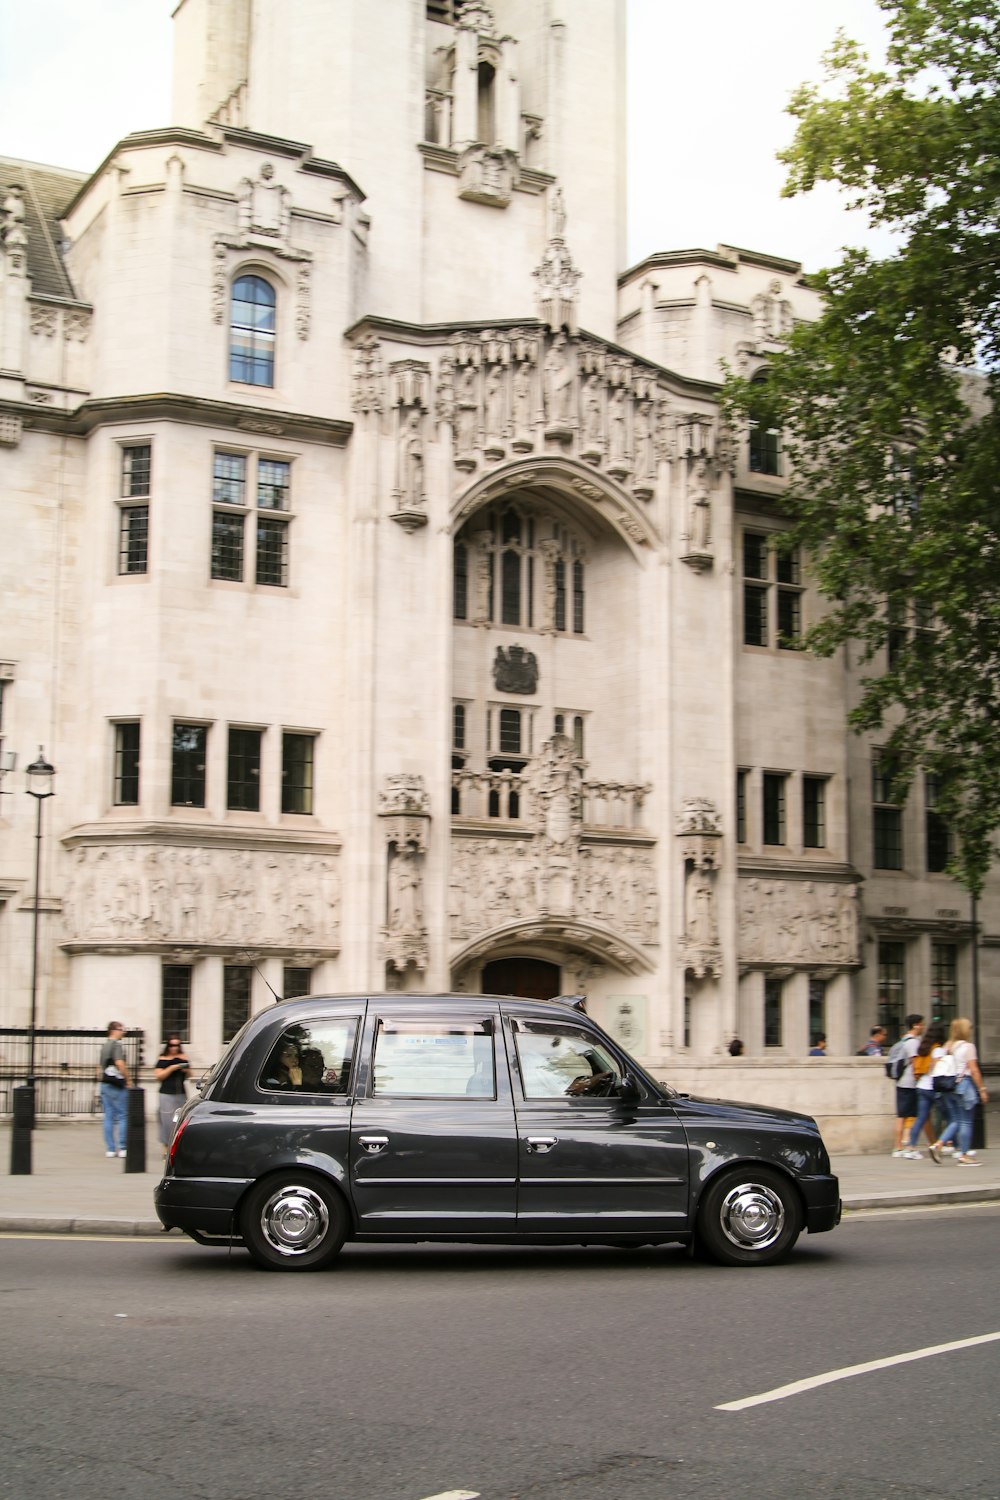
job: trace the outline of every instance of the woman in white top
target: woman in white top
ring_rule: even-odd
[[[917,1110],[906,1148],[903,1153],[904,1157],[911,1159],[922,1159],[922,1154],[917,1147],[921,1131],[924,1127],[937,1097],[933,1089],[932,1077],[936,1063],[944,1054],[945,1031],[943,1025],[934,1021],[925,1029],[911,1063],[914,1075]],[[939,1157],[933,1146],[930,1151],[933,1160],[938,1161]]]
[[[936,1158],[943,1146],[957,1136],[957,1151],[953,1160],[964,1166],[980,1166],[970,1152],[974,1115],[977,1102],[987,1103],[988,1098],[978,1060],[977,1050],[972,1040],[972,1024],[968,1018],[960,1017],[952,1021],[946,1051],[954,1056],[957,1069],[957,1085],[952,1094],[953,1117],[946,1125],[939,1140],[931,1148],[931,1155]]]

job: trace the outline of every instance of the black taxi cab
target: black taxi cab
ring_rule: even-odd
[[[627,1245],[690,1242],[724,1265],[763,1265],[787,1256],[801,1232],[831,1231],[840,1220],[839,1186],[814,1119],[784,1110],[690,1097],[654,1080],[587,1016],[564,1002],[467,995],[321,996],[277,1004],[248,1021],[180,1113],[154,1200],[161,1223],[206,1244],[242,1244],[261,1267],[277,1270],[317,1269],[328,1264],[346,1241],[457,1241]]]

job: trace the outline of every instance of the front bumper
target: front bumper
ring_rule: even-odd
[[[251,1179],[205,1179],[168,1176],[161,1179],[154,1190],[154,1204],[158,1218],[166,1229],[178,1228],[186,1232],[194,1230],[216,1235],[228,1235],[236,1228],[235,1215],[239,1202],[251,1183]]]

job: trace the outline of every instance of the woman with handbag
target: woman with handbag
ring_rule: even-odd
[[[946,1107],[951,1113],[940,1138],[929,1150],[933,1158],[938,1160],[944,1146],[957,1136],[957,1149],[954,1159],[957,1164],[965,1166],[980,1166],[970,1151],[975,1109],[978,1102],[986,1104],[988,1097],[978,1061],[977,1049],[972,1041],[972,1024],[968,1018],[960,1017],[952,1020],[946,1053],[954,1058],[956,1083],[953,1090],[941,1095],[950,1102]]]
[[[921,1130],[924,1128],[936,1099],[933,1083],[933,1073],[938,1062],[944,1055],[945,1032],[942,1024],[934,1022],[926,1027],[912,1061],[915,1083],[917,1110],[906,1147],[903,1154],[909,1160],[922,1160],[922,1154],[917,1147]],[[929,1153],[936,1163],[941,1159],[932,1146]]]

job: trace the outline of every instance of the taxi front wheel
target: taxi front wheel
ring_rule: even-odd
[[[250,1255],[259,1266],[268,1270],[318,1270],[329,1264],[341,1249],[347,1233],[347,1217],[338,1195],[319,1178],[307,1172],[284,1172],[263,1179],[252,1188],[245,1199],[241,1217],[242,1234]]]
[[[705,1191],[698,1214],[697,1231],[702,1247],[717,1262],[729,1265],[766,1265],[781,1261],[794,1246],[802,1227],[802,1211],[797,1192],[791,1183],[776,1172],[749,1165],[722,1173]]]

